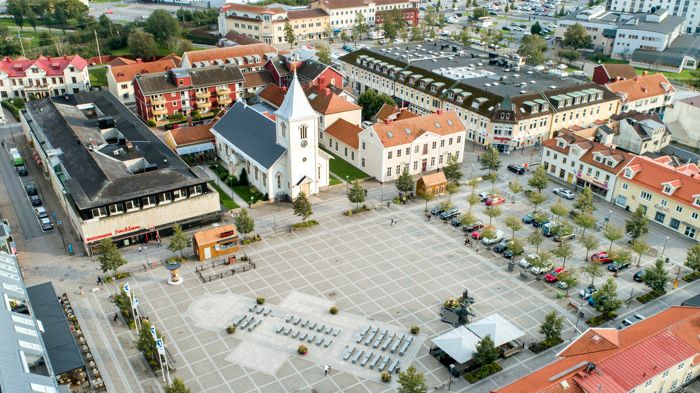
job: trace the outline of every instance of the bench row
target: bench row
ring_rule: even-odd
[[[321,346],[322,344],[326,348],[332,344],[332,339],[324,337],[320,337],[316,339],[317,335],[312,333],[301,332],[300,330],[294,330],[290,327],[286,327],[283,325],[274,330],[278,334],[282,334],[289,337],[294,338],[299,338],[300,341],[307,341],[309,344],[315,341],[317,346]]]
[[[292,315],[290,315],[285,318],[285,322],[302,327],[307,327],[311,330],[315,330],[326,334],[331,334],[336,337],[341,331],[341,329],[315,322],[308,320],[303,320],[299,317],[295,317]]]
[[[378,371],[382,371],[386,368],[389,373],[398,372],[399,368],[399,359],[395,359],[392,363],[390,357],[387,355],[376,354],[370,351],[365,352],[365,349],[353,347],[346,350],[343,356],[344,361],[350,360],[354,365],[359,361],[360,366],[365,367],[367,364],[370,369],[375,369]]]
[[[358,344],[362,342],[365,346],[369,346],[373,341],[372,348],[379,348],[381,344],[381,351],[389,349],[391,353],[395,353],[398,349],[400,354],[402,357],[413,341],[414,337],[410,335],[404,342],[405,333],[398,335],[395,331],[393,334],[389,335],[387,328],[380,332],[378,327],[373,328],[368,326],[356,336],[355,340]],[[403,346],[401,344],[403,340]]]
[[[233,324],[237,327],[244,330],[244,329],[248,328],[248,331],[251,331],[255,328],[261,324],[262,320],[259,316],[256,320],[255,316],[249,316],[245,314],[235,320],[234,320]]]

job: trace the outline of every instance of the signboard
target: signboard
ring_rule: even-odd
[[[156,341],[156,345],[158,353],[162,355],[166,354],[165,353],[164,349],[164,345],[162,339],[157,339]]]
[[[128,295],[130,295],[130,287],[128,282],[124,284],[123,288],[124,292]]]
[[[157,336],[156,329],[154,325],[151,325],[150,330],[151,333],[155,341],[159,340]]]

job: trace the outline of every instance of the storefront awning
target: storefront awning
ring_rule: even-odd
[[[176,154],[181,155],[192,154],[210,150],[214,150],[214,144],[211,142],[207,142],[198,144],[186,146],[176,148]]]

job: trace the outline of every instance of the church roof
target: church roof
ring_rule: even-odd
[[[286,148],[276,143],[276,123],[268,117],[241,101],[237,101],[211,129],[215,133],[219,134],[246,155],[266,169],[268,169],[286,153]]]
[[[303,90],[298,81],[296,73],[294,73],[289,89],[280,107],[274,114],[289,121],[299,119],[309,118],[318,116],[311,106]]]

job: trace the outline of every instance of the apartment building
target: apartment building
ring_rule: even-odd
[[[574,392],[591,393],[610,392],[665,393],[676,391],[694,381],[700,374],[700,343],[697,338],[700,333],[700,307],[673,306],[633,325],[620,330],[612,328],[589,328],[559,352],[553,362],[507,385],[491,391],[494,393],[524,393]]]
[[[563,180],[578,187],[590,187],[594,194],[599,196],[609,202],[612,200],[613,192],[617,175],[634,156],[630,154],[606,145],[590,140],[578,135],[574,131],[565,129],[560,131],[556,137],[544,141],[541,158],[544,167],[548,174]]]
[[[695,163],[673,166],[674,160],[668,156],[662,156],[655,159],[639,155],[629,162],[618,176],[614,192],[614,203],[630,211],[636,210],[640,205],[644,209],[648,218],[654,221],[690,238],[696,238],[696,232],[700,224],[698,217],[700,213],[700,171]]]
[[[370,27],[381,26],[387,12],[396,9],[400,10],[405,21],[411,26],[417,26],[419,12],[418,8],[419,0],[316,0],[310,4],[310,8],[318,8],[324,10],[329,16],[330,27],[335,37],[338,36],[341,32],[349,30],[355,25],[357,14],[362,14],[366,24]]]
[[[658,153],[671,142],[671,133],[669,129],[666,125],[656,113],[642,113],[634,111],[620,113],[612,117],[608,129],[614,131],[608,134],[599,129],[599,139],[602,143],[609,144],[614,144],[618,147],[625,150],[638,155],[642,155],[650,153]]]
[[[493,145],[501,151],[508,152],[526,146],[536,145],[549,138],[554,130],[574,126],[587,126],[598,120],[606,119],[618,112],[619,98],[594,83],[582,81],[520,65],[518,56],[489,58],[488,53],[447,41],[440,41],[424,44],[402,44],[379,48],[364,48],[341,57],[343,69],[350,86],[360,94],[369,88],[390,95],[398,105],[418,114],[428,114],[438,110],[455,111],[467,129],[467,139],[483,145]]]
[[[219,65],[232,64],[237,66],[244,73],[261,71],[266,63],[281,52],[275,47],[264,43],[256,43],[252,44],[240,45],[232,47],[216,48],[184,52],[181,60],[180,67],[185,68],[198,68]]]
[[[137,115],[146,122],[153,121],[157,126],[168,122],[168,116],[176,114],[190,115],[194,111],[204,114],[231,105],[244,89],[245,80],[237,65],[231,64],[190,69],[180,68],[172,69],[163,73],[155,73],[136,76],[134,85]]]
[[[68,218],[66,225],[70,225],[79,237],[86,252],[92,253],[102,239],[111,238],[120,246],[152,240],[171,233],[172,227],[176,223],[186,228],[220,220],[220,208],[218,194],[210,190],[207,184],[210,178],[198,167],[190,168],[109,91],[91,91],[81,93],[29,101],[21,117],[21,123],[26,137],[35,148],[51,187]]]
[[[134,102],[134,79],[137,75],[141,75],[151,73],[161,73],[177,67],[177,65],[173,59],[168,59],[164,60],[159,60],[151,62],[143,62],[139,59],[136,63],[114,66],[109,66],[106,74],[109,91],[118,98],[121,102],[128,103]]]
[[[662,117],[665,108],[673,103],[676,90],[662,73],[650,74],[645,70],[644,73],[633,78],[612,82],[605,85],[606,89],[618,95],[622,101],[620,112],[632,111],[632,110],[645,113],[652,112],[659,113]]]
[[[384,120],[364,129],[355,124],[339,120],[325,130],[323,144],[327,149],[382,182],[395,180],[405,168],[412,175],[420,174],[436,170],[446,165],[450,157],[454,156],[458,162],[462,162],[466,130],[455,111],[442,112],[396,120],[394,115]]]
[[[87,61],[78,55],[55,57],[41,56],[35,59],[16,58],[4,57],[0,62],[0,99],[13,98],[42,97],[74,93],[89,90],[90,86]]]
[[[642,13],[652,12],[661,7],[666,8],[671,15],[680,17],[683,21],[683,32],[687,34],[695,34],[700,33],[700,3],[696,0],[668,0],[664,2],[660,2],[649,0],[606,0],[606,8],[615,12]]]

